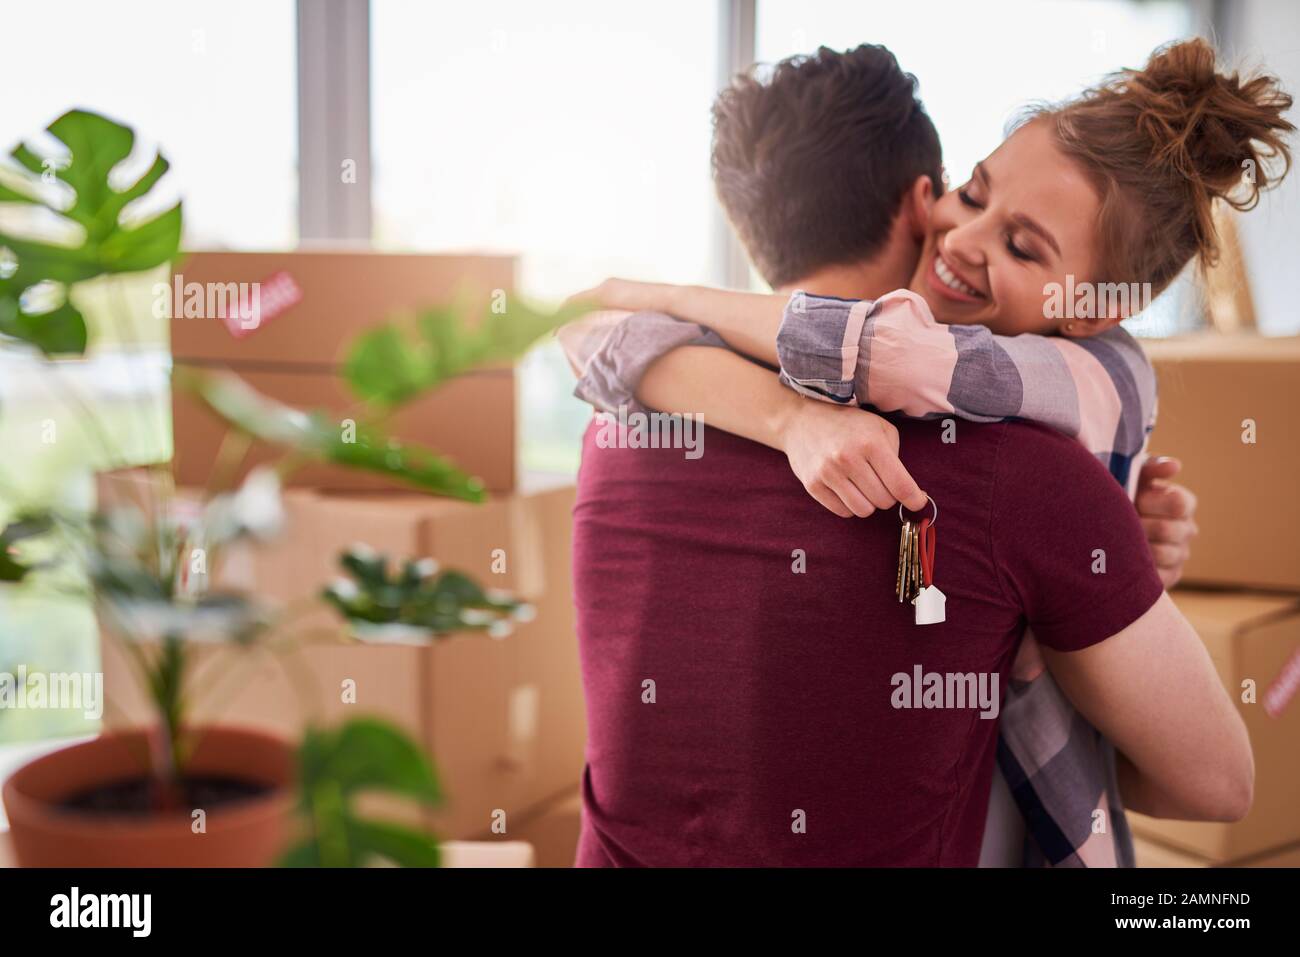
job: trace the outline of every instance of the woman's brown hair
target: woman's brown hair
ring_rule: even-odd
[[[1143,70],[1120,70],[1077,98],[1062,105],[1035,110],[1030,118],[1050,122],[1063,151],[1081,163],[1101,193],[1101,255],[1098,267],[1100,281],[1150,283],[1152,296],[1164,290],[1194,256],[1204,267],[1214,264],[1218,251],[1213,215],[1217,200],[1244,211],[1257,205],[1261,190],[1274,186],[1290,169],[1290,152],[1283,138],[1295,128],[1283,115],[1293,104],[1274,76],[1218,72],[1214,48],[1199,37],[1156,49]]]

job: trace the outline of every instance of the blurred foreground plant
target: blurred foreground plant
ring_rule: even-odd
[[[428,493],[481,502],[484,487],[434,450],[395,439],[385,428],[393,412],[473,367],[517,358],[545,333],[585,310],[579,303],[549,314],[503,296],[476,316],[462,308],[439,306],[380,323],[358,335],[344,369],[358,408],[344,423],[324,411],[298,409],[262,395],[236,376],[213,372],[176,373],[173,386],[190,390],[224,420],[238,450],[259,439],[279,449],[273,464],[250,471],[241,484],[215,474],[204,501],[187,505],[176,496],[167,465],[146,468],[138,494],[84,514],[44,504],[26,508],[0,532],[0,583],[17,584],[48,576],[64,591],[82,591],[93,602],[105,629],[121,641],[156,712],[153,761],[158,811],[178,808],[189,740],[191,647],[203,641],[257,647],[288,635],[296,610],[262,608],[255,596],[212,589],[223,552],[237,543],[255,543],[276,536],[282,524],[281,484],[295,469],[315,461],[378,473]],[[107,275],[140,272],[176,262],[183,223],[180,202],[153,216],[137,215],[170,165],[160,153],[135,180],[123,183],[121,173],[136,144],[133,130],[98,114],[73,109],[49,125],[49,149],[19,144],[0,165],[0,209],[22,212],[25,232],[0,225],[0,349],[26,351],[47,364],[87,353],[87,319],[72,303],[75,284]],[[431,836],[356,817],[350,799],[362,789],[388,789],[431,805],[441,799],[435,773],[418,747],[394,727],[361,719],[331,731],[310,730],[301,746],[301,808],[308,837],[285,856],[286,864],[364,864],[378,856],[400,864],[436,865],[438,850]],[[448,634],[471,631],[501,635],[531,610],[505,595],[485,591],[463,574],[416,560],[390,577],[386,558],[356,546],[339,557],[349,577],[326,587],[321,596],[344,620],[350,641],[428,643]],[[114,436],[95,428],[108,462],[122,461]],[[123,324],[119,341],[132,343],[131,315],[102,316]]]

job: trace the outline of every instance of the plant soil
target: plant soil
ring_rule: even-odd
[[[59,802],[59,809],[84,814],[104,814],[138,816],[153,816],[159,813],[157,782],[150,778],[140,777],[104,784],[72,795]],[[189,816],[193,809],[211,810],[244,802],[271,793],[272,787],[263,783],[226,777],[198,776],[181,780],[182,805],[169,812]]]

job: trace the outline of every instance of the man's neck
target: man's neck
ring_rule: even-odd
[[[854,299],[874,298],[896,289],[905,287],[912,276],[910,269],[906,264],[890,262],[864,262],[849,264],[828,266],[818,270],[799,280],[774,291],[787,296],[798,290],[817,295]]]

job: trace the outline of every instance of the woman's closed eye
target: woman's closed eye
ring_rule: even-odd
[[[1009,234],[1006,240],[1006,248],[1013,257],[1020,261],[1031,262],[1036,260],[1035,254],[1018,246],[1013,237]],[[969,208],[976,209],[984,209],[983,204],[974,198],[965,186],[957,191],[957,195],[962,203]]]
[[[1006,247],[1013,257],[1022,261],[1031,262],[1035,260],[1035,256],[1031,253],[1018,247],[1012,237],[1008,236],[1006,242]]]

